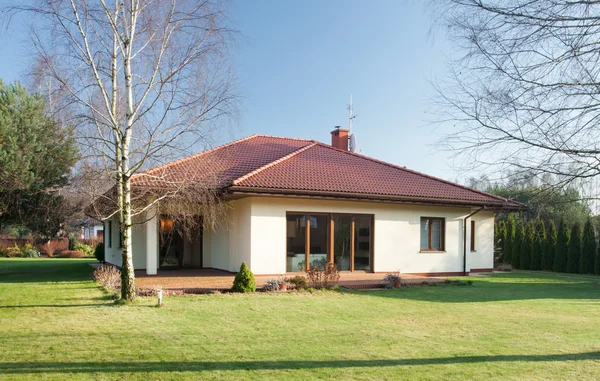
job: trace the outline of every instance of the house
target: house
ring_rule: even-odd
[[[80,231],[79,238],[85,240],[102,240],[104,232],[104,227],[102,222],[90,217],[85,216],[78,224],[81,230]]]
[[[331,132],[332,145],[311,140],[255,135],[149,170],[132,178],[133,187],[151,186],[154,179],[203,181],[209,176],[215,180],[229,207],[224,225],[213,230],[200,227],[194,232],[178,231],[171,218],[156,211],[149,211],[145,222],[134,226],[132,234],[134,267],[156,275],[159,268],[210,268],[235,272],[244,260],[255,274],[278,274],[293,273],[328,262],[335,263],[341,271],[359,271],[381,273],[396,271],[425,275],[456,275],[491,271],[493,266],[494,240],[494,212],[522,209],[522,204],[348,151],[348,130],[337,129]],[[121,265],[118,222],[115,218],[105,221],[105,252],[107,262]]]

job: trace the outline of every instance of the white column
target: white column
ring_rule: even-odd
[[[159,245],[158,228],[159,230],[157,207],[152,207],[146,213],[146,220],[147,218],[146,227],[146,275],[156,275],[157,273],[159,257]]]

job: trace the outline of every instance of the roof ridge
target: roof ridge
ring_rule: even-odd
[[[183,158],[167,163],[158,166],[150,169],[141,173],[134,175],[134,177],[145,175],[149,175],[161,169],[163,169],[198,157],[235,144],[261,136],[258,134],[254,134],[249,136],[227,143],[221,145],[204,151],[199,152]]]
[[[315,140],[311,139],[294,138],[288,137],[271,135],[261,134],[256,134],[256,136],[261,137],[271,138],[282,139],[298,141],[312,142],[310,143],[316,142]]]
[[[250,172],[232,181],[232,185],[236,185],[252,176],[253,176],[284,161],[288,160],[290,158],[315,146],[320,143],[313,140],[306,140],[311,143],[296,150],[291,153],[280,158]]]
[[[404,167],[380,160],[364,155],[353,152],[346,151],[321,142],[317,142],[318,145],[327,148],[358,157],[365,159],[394,168],[402,170],[406,172],[412,173],[417,175],[423,177],[443,182],[443,183],[454,186],[476,193],[497,199],[501,201],[507,202],[508,201],[520,204],[522,204],[515,201],[485,192],[471,188],[446,180]]]

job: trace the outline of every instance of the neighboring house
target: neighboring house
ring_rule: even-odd
[[[191,234],[177,230],[170,217],[149,210],[145,222],[134,226],[132,234],[134,267],[155,275],[160,267],[214,268],[234,272],[244,260],[255,274],[281,274],[297,272],[311,266],[333,261],[341,271],[396,272],[432,275],[455,275],[491,271],[493,266],[494,240],[494,212],[522,209],[522,204],[348,151],[348,130],[338,129],[332,132],[332,145],[306,140],[255,135],[158,167],[132,178],[133,187],[159,187],[176,180],[204,181],[209,177],[217,179],[217,185],[229,204],[227,221],[217,230],[201,229]],[[121,264],[118,222],[115,218],[106,221],[106,260],[116,265]]]
[[[104,232],[104,226],[102,222],[92,218],[88,217],[84,217],[78,224],[80,226],[81,232],[79,235],[79,239],[92,240],[102,240]]]

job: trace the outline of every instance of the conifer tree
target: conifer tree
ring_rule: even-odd
[[[521,251],[523,246],[525,234],[525,229],[524,225],[523,220],[519,219],[516,224],[515,231],[515,238],[512,244],[511,264],[513,268],[517,269],[521,268],[521,262],[520,264],[521,256]]]
[[[521,253],[520,268],[525,270],[529,270],[530,268],[532,253],[534,248],[535,242],[535,226],[533,221],[529,221],[526,226],[525,234],[522,248]]]
[[[600,247],[596,254],[595,261],[595,266],[594,264],[595,269],[594,273],[597,275],[600,275]]]
[[[582,248],[580,262],[579,273],[584,274],[594,274],[594,263],[597,251],[598,251],[598,244],[596,238],[595,229],[593,224],[591,218],[588,218],[585,223],[583,233],[582,244]]]
[[[515,223],[514,218],[511,214],[508,218],[506,226],[506,239],[503,246],[503,263],[507,264],[511,264],[512,250],[515,237]]]
[[[546,238],[545,249],[543,253],[542,262],[542,270],[552,271],[554,267],[554,259],[556,250],[557,240],[557,232],[555,224],[553,220],[550,220],[549,224]]]
[[[567,262],[568,252],[570,240],[570,231],[569,227],[563,217],[562,217],[559,223],[555,253],[554,259],[553,270],[556,272],[566,272],[567,268]]]
[[[567,273],[579,273],[580,262],[582,247],[582,240],[581,227],[580,223],[576,221],[573,226],[571,232],[571,238],[569,243],[569,247],[567,259]]]
[[[536,235],[535,240],[534,249],[532,253],[530,267],[531,270],[542,270],[542,259],[545,255],[544,253],[545,249],[546,237],[546,231],[544,221],[540,218],[538,218],[536,226]]]
[[[500,262],[502,261],[505,255],[503,249],[504,251],[504,242],[505,244],[507,234],[506,229],[506,225],[504,221],[501,221],[495,224],[495,243],[494,241],[495,255],[499,250],[501,255],[500,258]]]

